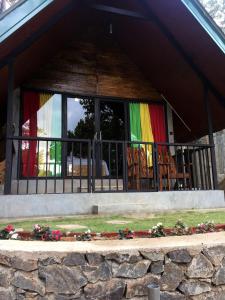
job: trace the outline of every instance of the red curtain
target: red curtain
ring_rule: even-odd
[[[22,136],[37,137],[37,112],[39,108],[39,94],[34,92],[25,92],[23,95],[23,115]],[[36,150],[37,142],[35,141],[22,141],[22,164],[23,162],[22,173],[24,177],[30,177],[37,176],[37,148]]]
[[[159,142],[163,143],[167,142],[166,126],[165,117],[164,107],[163,105],[155,104],[149,104],[149,109],[151,118],[151,122],[154,139],[154,142],[159,143]],[[160,146],[159,149],[161,148]]]

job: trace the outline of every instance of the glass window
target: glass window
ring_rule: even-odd
[[[22,135],[35,138],[39,137],[50,138],[62,138],[62,98],[60,94],[38,93],[29,91],[23,93],[23,112]],[[39,141],[35,140],[24,140],[22,143],[22,175],[26,177],[47,176],[61,176],[61,141]]]
[[[95,133],[94,122],[94,101],[90,99],[80,98],[68,98],[67,101],[67,131],[68,137],[72,138],[81,139],[93,139],[94,133]]]

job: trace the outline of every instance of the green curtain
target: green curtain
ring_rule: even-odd
[[[130,127],[131,137],[131,141],[140,141],[142,140],[141,127],[140,110],[140,104],[138,103],[130,103],[129,107],[130,115]],[[134,147],[138,147],[138,145],[133,145]]]
[[[53,110],[51,126],[51,137],[61,138],[61,126],[62,122],[61,117],[61,98],[55,95],[54,98],[54,103],[52,108]],[[62,150],[62,146],[60,141],[55,141],[57,142],[52,141],[50,145],[50,158],[51,160],[55,160],[56,168],[56,176],[60,176],[61,174],[61,166],[62,154],[61,156]]]

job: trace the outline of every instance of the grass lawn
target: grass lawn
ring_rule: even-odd
[[[63,231],[73,231],[80,232],[85,231],[89,229],[94,232],[113,231],[117,231],[120,229],[128,228],[132,230],[146,230],[150,229],[159,222],[163,223],[165,227],[173,227],[177,220],[180,219],[188,226],[195,226],[200,223],[207,221],[213,221],[217,224],[225,223],[225,210],[203,211],[196,211],[192,210],[194,211],[182,212],[166,213],[156,214],[148,216],[126,216],[122,215],[104,216],[95,216],[91,215],[87,216],[60,217],[54,218],[45,218],[24,220],[20,220],[10,221],[16,228],[22,228],[25,230],[33,231],[33,225],[37,223],[44,225],[46,224],[52,228],[50,229],[59,229]],[[85,226],[88,228],[80,229],[66,229],[58,228],[57,225],[68,225],[71,224],[75,224]],[[115,221],[118,220],[123,221],[127,221],[131,223],[120,225],[122,224],[108,224],[107,221]],[[0,222],[0,230],[6,225],[10,223],[8,222],[6,223]]]

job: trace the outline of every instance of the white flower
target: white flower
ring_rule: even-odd
[[[89,234],[91,233],[91,230],[89,229],[84,233]]]
[[[18,239],[18,235],[19,237],[18,233],[14,233],[11,235],[11,239],[16,239],[14,240]]]

